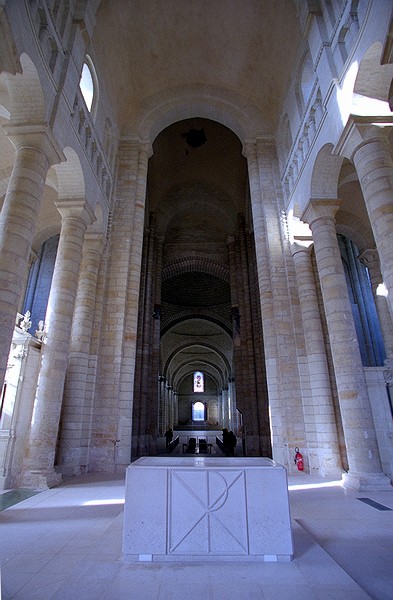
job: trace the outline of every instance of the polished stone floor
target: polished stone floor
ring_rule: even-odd
[[[8,507],[0,512],[0,548],[2,591],[1,600],[179,600],[361,600],[369,598],[377,600],[393,600],[393,491],[361,493],[345,490],[336,482],[318,479],[303,473],[291,473],[289,477],[289,491],[295,551],[294,561],[287,563],[224,562],[204,563],[126,563],[122,561],[121,544],[124,497],[124,482],[122,478],[93,475],[69,479],[60,486],[23,499],[16,494],[10,505],[11,495],[7,496]]]

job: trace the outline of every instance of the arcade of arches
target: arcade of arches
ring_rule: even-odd
[[[301,448],[307,472],[343,477],[344,484],[355,489],[390,489],[393,476],[393,226],[392,7],[388,0],[316,2],[244,0],[241,15],[232,2],[98,0],[56,2],[52,0],[0,0],[0,308],[0,375],[3,383],[0,423],[0,487],[51,487],[66,477],[91,471],[122,472],[133,459],[166,452],[164,433],[170,428],[184,439],[199,430],[216,438],[226,427],[238,436],[237,454],[271,457],[293,470],[295,448]],[[193,386],[196,372],[204,385]]]

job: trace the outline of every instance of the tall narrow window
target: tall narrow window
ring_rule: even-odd
[[[82,74],[80,82],[80,88],[85,101],[87,107],[90,112],[93,100],[93,95],[94,89],[92,76],[89,68],[86,62],[83,67]]]
[[[194,373],[194,393],[204,392],[204,376],[202,372],[198,371]]]
[[[96,112],[98,100],[98,81],[96,73],[94,66],[90,57],[86,55],[86,59],[82,69],[82,72],[79,86],[87,107],[94,119]]]

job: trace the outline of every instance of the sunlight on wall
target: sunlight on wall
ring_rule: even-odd
[[[312,234],[311,230],[308,224],[302,221],[297,217],[293,213],[293,208],[288,212],[287,223],[288,223],[289,239],[290,243],[295,243],[299,245],[299,246],[308,247],[313,243]]]
[[[388,102],[353,92],[358,72],[358,63],[354,61],[348,71],[344,79],[343,85],[337,89],[337,101],[340,112],[343,125],[347,123],[348,118],[350,114],[361,116],[391,116],[391,111]]]
[[[376,291],[376,295],[378,296],[382,296],[387,297],[388,295],[388,290],[385,285],[384,283],[381,283],[377,286]]]
[[[357,61],[353,62],[346,75],[343,82],[342,86],[337,88],[337,92],[336,95],[337,99],[337,103],[339,108],[343,125],[345,125],[351,112],[353,92],[354,87],[358,70],[358,65]]]

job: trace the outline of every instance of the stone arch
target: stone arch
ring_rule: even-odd
[[[366,227],[362,220],[352,213],[347,213],[341,209],[339,212],[339,218],[336,222],[336,232],[348,238],[356,245],[360,252],[375,246],[375,242],[370,234],[370,229]]]
[[[177,313],[176,317],[171,318],[164,322],[162,327],[161,334],[162,337],[174,327],[178,324],[188,320],[192,320],[199,319],[210,322],[214,325],[216,325],[224,331],[228,336],[232,337],[232,331],[226,324],[223,319],[216,318],[202,312],[197,313],[188,310],[184,310]]]
[[[20,58],[22,72],[14,75],[7,75],[7,84],[10,101],[9,113],[12,124],[21,124],[25,125],[32,124],[41,124],[45,122],[46,110],[44,96],[41,84],[36,67],[30,57],[24,52]]]
[[[299,71],[296,95],[300,114],[303,114],[305,110],[312,93],[315,82],[315,75],[314,68],[308,48],[303,57]]]
[[[193,257],[186,257],[178,259],[172,262],[165,267],[162,272],[162,281],[164,281],[180,274],[192,272],[199,272],[215,276],[229,283],[229,270],[228,266],[206,257],[191,256]]]
[[[335,155],[332,154],[333,144],[327,142],[319,151],[314,164],[310,186],[310,197],[320,199],[333,199],[337,198],[338,185],[340,172],[344,157]]]
[[[182,344],[174,348],[166,360],[163,371],[163,375],[166,377],[170,374],[174,382],[179,380],[178,374],[182,369],[186,369],[190,374],[194,369],[191,364],[182,362],[176,365],[176,358],[180,356],[183,350],[188,350],[191,348],[200,348],[208,350],[217,355],[217,361],[213,363],[204,358],[205,364],[209,364],[213,368],[220,372],[222,377],[221,384],[223,384],[225,380],[225,371],[229,376],[231,373],[231,368],[228,359],[218,346],[204,342],[198,341],[192,343]]]
[[[221,368],[219,368],[215,365],[206,362],[202,366],[202,372],[206,375],[210,376],[213,381],[218,389],[222,388],[225,384],[225,377],[223,373]],[[173,377],[173,383],[175,388],[177,389],[181,386],[183,381],[192,375],[196,370],[195,365],[192,364],[188,365],[182,365],[174,372]]]
[[[138,119],[138,134],[141,139],[152,143],[159,133],[168,126],[178,121],[196,117],[201,117],[216,121],[227,127],[236,134],[242,143],[249,139],[254,139],[256,135],[272,135],[271,126],[266,121],[261,112],[247,99],[233,92],[212,86],[191,85],[175,89],[170,89],[150,97],[145,103]]]
[[[290,122],[287,112],[283,118],[283,122],[281,130],[281,134],[282,144],[285,154],[285,160],[287,160],[290,154],[292,147],[293,141]]]
[[[220,224],[220,228],[228,234],[235,230],[236,225],[229,216],[229,212],[224,208],[232,201],[226,194],[212,185],[195,180],[187,185],[181,188],[181,195],[182,203],[178,208],[175,215],[172,210],[160,211],[158,220],[160,229],[163,233],[170,227],[173,222],[182,218],[195,204],[195,200],[198,200],[199,210],[204,210],[210,217],[213,220]],[[166,205],[170,206],[176,199],[180,192],[180,188],[175,186],[170,190],[166,196]],[[212,202],[213,198],[218,201]]]

